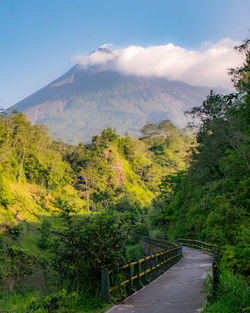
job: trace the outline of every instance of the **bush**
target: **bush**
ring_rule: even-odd
[[[142,251],[141,244],[135,244],[137,245],[127,246],[126,249],[126,259],[129,261],[134,261],[143,257],[143,253]]]
[[[51,225],[49,221],[46,220],[45,219],[41,225],[40,229],[41,233],[41,238],[39,239],[38,246],[42,249],[47,249],[49,247],[50,241],[49,242],[50,235]]]
[[[99,285],[100,273],[101,269],[105,267],[111,269],[118,268],[123,262],[123,245],[125,238],[126,232],[121,229],[120,225],[117,224],[114,218],[109,216],[105,213],[98,214],[86,217],[82,219],[77,218],[70,215],[70,211],[68,206],[65,202],[62,216],[66,227],[60,232],[52,247],[54,255],[53,263],[54,267],[60,275],[63,280],[70,281],[70,285],[73,287],[74,283],[77,284],[93,286],[94,285]]]
[[[45,297],[41,298],[32,299],[31,303],[27,306],[26,312],[47,313],[49,313],[56,312],[59,308],[61,312],[67,312],[61,309],[67,309],[69,305],[72,295],[68,295],[67,291],[64,289],[62,289],[56,293],[53,293]]]
[[[217,297],[214,302],[209,302],[206,307],[204,313],[241,313],[249,306],[250,300],[250,294],[249,281],[237,274],[233,274],[232,272],[224,270],[221,275],[219,285]]]
[[[40,264],[37,258],[28,254],[26,250],[21,247],[16,241],[16,240],[6,236],[2,236],[0,239],[0,283],[1,289],[6,290],[12,290],[24,284],[30,276],[40,268]]]

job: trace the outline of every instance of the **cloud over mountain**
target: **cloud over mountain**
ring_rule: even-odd
[[[116,50],[115,52],[114,52],[103,46],[107,46],[105,45],[104,45],[97,50],[86,56],[81,55],[77,55],[75,58],[76,62],[81,65],[84,69],[88,68],[89,66],[98,65],[104,65],[108,62],[112,60],[116,60],[119,55]]]
[[[99,49],[87,56],[81,55],[76,56],[75,60],[85,68],[95,65],[108,65],[110,69],[126,74],[147,77],[151,76],[164,77],[170,80],[177,80],[196,85],[210,85],[217,86],[232,87],[229,77],[227,73],[227,69],[242,64],[242,59],[233,48],[238,43],[228,38],[226,38],[215,43],[207,42],[203,43],[199,49],[186,49],[171,43],[164,45],[144,47],[138,46],[130,46],[125,48],[113,50],[108,49],[109,45],[104,45]]]

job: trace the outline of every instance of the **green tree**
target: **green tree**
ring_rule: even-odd
[[[54,258],[53,263],[55,268],[63,279],[69,280],[72,284],[82,282],[91,282],[92,286],[97,287],[98,278],[100,274],[100,270],[104,267],[115,269],[119,267],[123,262],[122,251],[124,241],[126,234],[116,222],[114,218],[104,213],[90,216],[83,219],[76,219],[72,213],[72,207],[66,203],[64,203],[62,209],[62,217],[64,221],[64,229],[57,234],[57,238],[53,247]]]

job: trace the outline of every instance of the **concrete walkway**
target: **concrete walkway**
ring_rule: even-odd
[[[131,296],[124,300],[122,304],[114,306],[105,313],[192,313],[201,312],[202,305],[206,294],[200,292],[203,290],[203,282],[211,268],[212,261],[212,257],[204,253],[199,250],[183,247],[183,253],[184,257],[174,266],[155,280]]]

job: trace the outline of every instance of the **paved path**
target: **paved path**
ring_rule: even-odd
[[[212,257],[204,253],[199,250],[183,247],[183,253],[184,257],[173,267],[158,278],[131,296],[124,300],[122,304],[114,306],[105,313],[192,313],[201,312],[201,308],[206,294],[200,292],[203,290],[203,281],[211,269]]]

